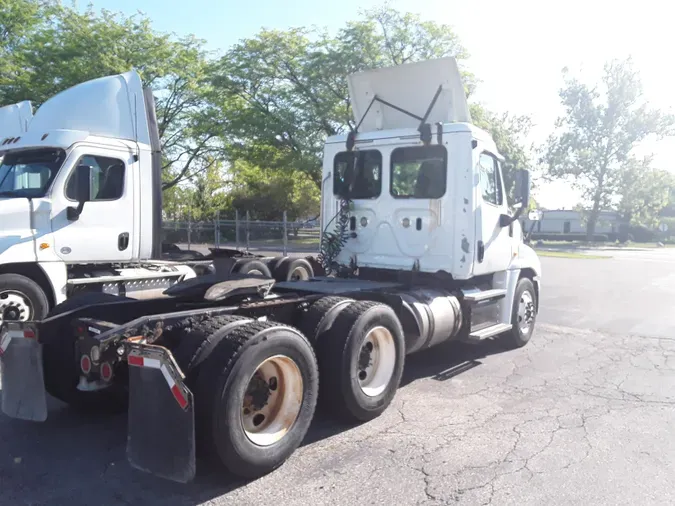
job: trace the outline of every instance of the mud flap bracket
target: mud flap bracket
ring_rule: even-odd
[[[127,457],[131,465],[135,468],[176,482],[185,483],[191,482],[195,475],[196,467],[194,400],[193,395],[184,382],[184,377],[169,350],[160,346],[131,343],[127,343],[127,359],[129,366],[129,397]]]

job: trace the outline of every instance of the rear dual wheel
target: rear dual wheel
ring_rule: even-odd
[[[302,442],[313,419],[318,391],[318,373],[315,355],[306,338],[296,329],[272,322],[260,322],[236,316],[225,316],[211,319],[190,329],[185,329],[174,355],[181,368],[187,375],[187,382],[195,396],[195,409],[199,450],[205,455],[221,463],[230,473],[247,478],[256,478],[268,473],[283,464]]]
[[[298,258],[282,257],[281,259],[275,262],[272,272],[276,281],[295,281],[308,280],[314,276],[314,272],[310,263],[305,258]]]
[[[299,330],[273,322],[261,322],[238,316],[215,317],[192,327],[183,328],[177,338],[174,357],[187,377],[187,383],[194,394],[198,449],[202,454],[219,462],[231,473],[246,478],[258,478],[281,466],[301,444],[313,419],[321,379],[321,399],[323,405],[344,419],[361,422],[377,417],[388,407],[398,387],[403,369],[404,345],[401,325],[391,307],[375,302],[359,302],[340,297],[325,297],[314,303],[303,320],[305,331],[313,341],[318,355],[318,364],[312,345]]]
[[[369,301],[356,301],[340,297],[325,297],[315,302],[306,314],[304,331],[314,343],[319,363],[321,389],[319,399],[321,406],[343,420],[350,422],[365,422],[377,417],[385,411],[392,401],[399,386],[403,371],[405,354],[405,341],[400,321],[392,309],[385,304]]]

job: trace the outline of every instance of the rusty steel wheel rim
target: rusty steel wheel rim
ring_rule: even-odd
[[[303,399],[303,379],[298,365],[290,358],[284,355],[277,355],[267,359],[260,364],[250,379],[245,393],[241,411],[241,423],[247,438],[253,443],[259,446],[270,446],[281,440],[292,428],[300,413]]]

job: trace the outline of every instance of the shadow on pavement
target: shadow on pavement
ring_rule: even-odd
[[[125,451],[127,420],[125,415],[111,416],[84,415],[68,408],[56,400],[50,399],[49,419],[43,423],[20,422],[0,415],[0,442],[3,450],[0,456],[0,504],[63,505],[115,505],[160,504],[164,506],[185,505],[191,506],[212,500],[244,485],[244,481],[233,479],[209,464],[198,462],[198,475],[193,483],[186,485],[169,482],[135,470],[126,461]],[[448,344],[408,357],[401,388],[419,379],[426,378],[446,381],[481,364],[480,359],[505,350],[497,342],[489,341],[478,345]],[[351,426],[337,423],[318,411],[316,417],[303,445],[310,445],[351,429]]]

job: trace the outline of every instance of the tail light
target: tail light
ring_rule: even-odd
[[[113,371],[112,367],[108,362],[104,362],[101,366],[100,371],[101,378],[105,381],[108,382],[112,379],[113,375]]]
[[[80,365],[81,369],[84,374],[89,374],[91,370],[92,365],[91,360],[88,355],[83,355],[80,360]]]

